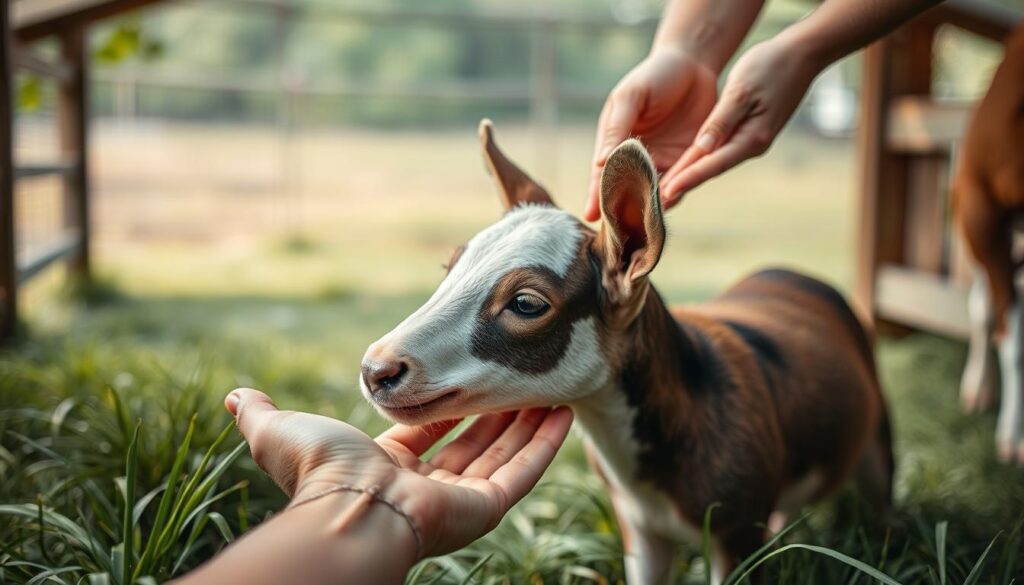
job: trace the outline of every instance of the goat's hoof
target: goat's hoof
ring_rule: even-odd
[[[1012,465],[1013,464],[1024,466],[1024,439],[1017,441],[998,441],[997,446],[998,457],[1003,463]]]
[[[974,390],[965,388],[960,392],[961,403],[963,408],[966,413],[980,413],[989,411],[992,407],[994,402],[992,391],[974,389]]]

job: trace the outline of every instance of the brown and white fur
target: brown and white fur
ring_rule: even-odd
[[[668,583],[675,541],[699,539],[699,526],[708,507],[720,502],[712,517],[716,577],[720,579],[764,542],[766,525],[773,510],[791,511],[832,491],[857,470],[873,496],[887,502],[892,470],[889,428],[868,336],[841,296],[826,284],[792,272],[777,269],[754,274],[705,305],[669,311],[647,278],[661,254],[665,238],[654,167],[644,147],[636,139],[623,143],[609,158],[601,180],[602,224],[596,232],[554,205],[548,194],[497,150],[488,121],[480,126],[485,156],[507,210],[503,218],[474,237],[452,257],[447,276],[427,303],[368,349],[363,362],[362,389],[384,416],[409,424],[536,406],[570,404],[575,411],[596,468],[609,486],[624,537],[627,579],[631,585]]]
[[[996,433],[997,452],[1004,461],[1024,464],[1024,309],[1014,283],[1016,266],[1013,256],[1014,223],[1019,221],[1024,213],[1024,27],[1019,27],[1008,41],[1004,60],[995,73],[990,89],[976,110],[965,134],[959,167],[953,183],[953,207],[955,220],[965,238],[978,270],[970,292],[968,305],[971,326],[969,354],[961,385],[962,400],[967,410],[984,410],[992,404],[996,379],[992,351],[994,341],[1002,380],[1001,404]]]

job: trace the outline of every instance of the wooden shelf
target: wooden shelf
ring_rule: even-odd
[[[24,283],[41,272],[51,264],[77,251],[82,243],[81,235],[77,233],[71,233],[60,236],[51,243],[27,254],[19,254],[17,261],[17,280],[19,285]]]
[[[22,179],[32,177],[55,175],[60,175],[67,176],[74,172],[76,166],[74,162],[67,160],[63,160],[50,163],[35,163],[16,166],[14,175],[16,179]]]

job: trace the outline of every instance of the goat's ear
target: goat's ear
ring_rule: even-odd
[[[506,210],[510,209],[524,203],[530,203],[554,206],[555,205],[547,191],[513,163],[507,159],[498,147],[494,140],[492,124],[489,119],[483,119],[479,126],[479,133],[484,161],[498,188],[499,194]]]
[[[658,190],[658,176],[650,156],[639,141],[631,139],[618,146],[607,159],[600,181],[600,205],[602,220],[598,241],[598,252],[604,264],[603,284],[612,302],[626,303],[631,299],[643,300],[638,293],[646,290],[645,278],[654,268],[660,258],[665,240],[665,230]]]

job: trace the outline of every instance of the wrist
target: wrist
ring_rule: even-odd
[[[820,32],[814,21],[814,14],[795,23],[780,32],[771,42],[779,43],[784,49],[802,68],[812,72],[816,75],[844,55],[837,53],[833,43]]]
[[[683,38],[667,40],[658,40],[653,44],[647,57],[654,58],[665,55],[677,59],[690,61],[709,70],[717,77],[721,72],[728,57],[723,58],[715,53],[710,43],[700,41],[706,34],[699,31],[694,35]],[[709,30],[714,27],[707,25]]]
[[[338,489],[288,510],[287,514],[299,513],[318,519],[321,535],[332,544],[336,552],[330,559],[336,574],[349,580],[362,574],[364,582],[402,583],[408,571],[421,557],[419,536],[407,518],[390,485],[381,485],[377,491],[369,488]]]

